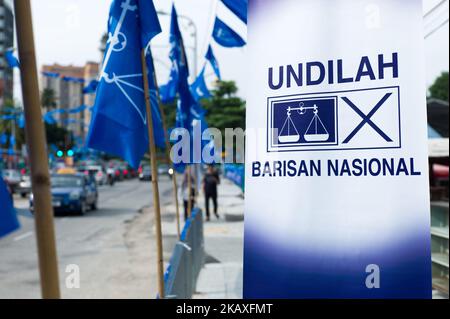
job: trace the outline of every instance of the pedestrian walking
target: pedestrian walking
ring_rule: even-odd
[[[192,210],[195,204],[196,191],[195,188],[195,180],[193,176],[186,170],[184,176],[181,188],[181,193],[183,198],[184,210],[184,214],[185,222],[189,217],[189,206],[191,209]],[[190,181],[191,188],[189,192],[189,178],[192,180]],[[189,200],[191,201],[189,205]]]
[[[213,203],[214,213],[217,219],[219,218],[218,209],[218,199],[217,201],[218,194],[217,187],[220,183],[220,179],[218,171],[212,166],[209,166],[204,176],[203,181],[203,189],[205,197],[205,202],[206,220],[209,221],[210,219],[210,214],[209,203],[211,199]]]

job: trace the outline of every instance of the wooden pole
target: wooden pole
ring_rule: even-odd
[[[32,187],[32,192],[34,196],[35,222],[37,242],[39,265],[42,297],[46,299],[60,299],[60,293],[55,235],[50,186],[50,181],[45,133],[40,106],[38,80],[30,0],[15,0],[14,3],[18,45],[19,51],[22,91],[26,124],[25,129],[30,162]]]
[[[192,180],[191,182],[192,177],[191,170],[191,166],[189,165],[187,166],[188,174],[188,181],[187,185],[188,189],[188,217],[190,218],[192,214],[192,202],[191,198]]]
[[[152,175],[153,197],[155,217],[157,252],[157,262],[158,284],[158,288],[159,298],[164,299],[165,295],[164,288],[164,265],[163,256],[162,235],[161,214],[159,194],[158,177],[156,154],[156,147],[154,138],[154,134],[152,112],[150,97],[149,87],[147,66],[146,64],[145,49],[142,49],[141,54],[142,72],[143,76],[144,90],[148,127],[149,144]]]
[[[176,212],[177,230],[178,238],[180,238],[181,234],[180,212],[179,211],[178,190],[176,174],[173,163],[170,157],[170,146],[169,137],[167,129],[167,124],[164,110],[161,103],[161,100],[158,89],[159,88],[156,75],[156,70],[154,64],[152,65],[153,71],[153,78],[155,86],[157,89],[157,95],[159,110],[161,115],[164,133],[165,137],[166,149],[166,157],[169,164],[173,172],[173,176],[172,180],[173,184],[174,199],[176,208]],[[153,64],[153,58],[152,61]]]

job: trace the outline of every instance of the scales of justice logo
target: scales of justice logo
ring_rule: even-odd
[[[285,146],[310,146],[333,145],[337,144],[337,97],[321,97],[319,98],[302,98],[287,100],[273,101],[269,103],[270,122],[269,123],[269,141],[272,146],[281,148]]]

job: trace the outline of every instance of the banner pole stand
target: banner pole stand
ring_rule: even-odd
[[[58,269],[52,201],[51,202],[50,180],[45,132],[40,105],[37,69],[30,0],[15,0],[14,3],[18,45],[19,51],[22,92],[24,105],[25,125],[26,137],[30,162],[32,187],[32,191],[34,195],[35,221],[42,297],[46,299],[60,299],[60,293]]]
[[[154,137],[153,121],[149,89],[149,85],[147,73],[148,73],[147,68],[145,54],[145,49],[142,49],[141,54],[142,72],[143,78],[145,99],[148,127],[149,142],[151,165],[152,175],[153,197],[155,217],[157,252],[157,262],[158,284],[158,288],[159,298],[164,299],[165,295],[164,290],[164,265],[163,256],[162,235],[161,214],[159,194],[158,177],[156,154],[156,147]]]
[[[152,58],[153,76],[154,84],[157,89],[157,93],[158,105],[162,120],[166,146],[166,157],[169,165],[172,170],[173,174],[172,179],[173,185],[174,199],[176,208],[176,212],[177,230],[178,238],[180,238],[181,234],[180,212],[179,211],[178,190],[176,172],[173,163],[170,158],[170,148],[169,135],[168,135],[166,119],[164,109],[163,109],[159,92],[159,88],[156,75],[156,71]]]

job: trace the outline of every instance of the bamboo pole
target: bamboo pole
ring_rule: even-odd
[[[34,196],[35,222],[42,297],[46,299],[60,299],[60,294],[55,234],[53,218],[53,211],[51,200],[50,181],[45,133],[40,106],[39,92],[32,19],[30,0],[14,0],[18,47],[19,51],[22,91],[26,126],[25,126],[31,171],[32,191]]]
[[[189,165],[187,166],[188,174],[188,181],[187,185],[188,189],[188,218],[190,218],[192,214],[192,202],[191,197],[192,181],[191,166]]]
[[[156,74],[156,70],[154,64],[152,65],[153,71],[153,78],[155,86],[157,89],[157,93],[158,105],[162,120],[166,146],[166,157],[169,164],[173,172],[173,176],[172,180],[173,184],[174,197],[176,209],[176,213],[177,229],[178,238],[180,238],[181,234],[180,212],[179,211],[178,190],[176,174],[173,163],[170,157],[170,146],[169,137],[167,129],[167,124],[164,110],[162,106],[158,88],[159,88],[157,79]],[[152,62],[153,64],[153,57]]]
[[[156,147],[154,137],[154,130],[150,97],[149,89],[148,74],[145,55],[145,49],[141,49],[141,58],[143,79],[145,100],[147,117],[150,155],[152,175],[153,197],[155,216],[156,237],[157,249],[157,262],[158,284],[158,288],[159,298],[164,299],[165,295],[164,288],[164,265],[163,256],[162,235],[161,214],[159,194],[158,177],[156,154]]]

